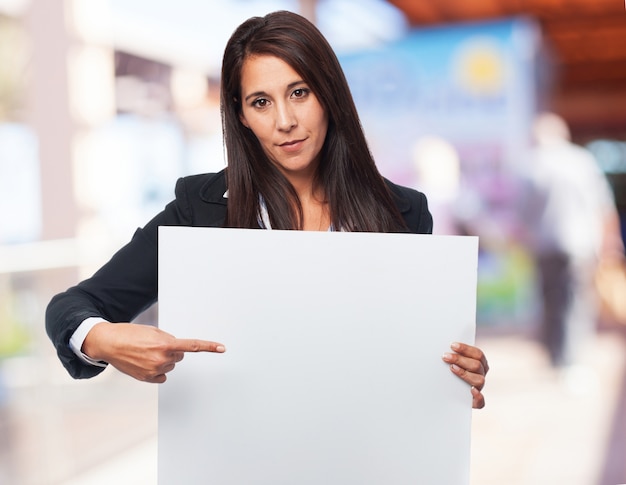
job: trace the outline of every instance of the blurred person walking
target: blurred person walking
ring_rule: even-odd
[[[604,258],[623,254],[623,247],[618,228],[617,213],[611,189],[605,176],[589,151],[572,143],[569,128],[562,118],[552,113],[541,113],[536,117],[533,127],[534,146],[528,171],[528,185],[522,211],[525,222],[525,238],[535,258],[541,302],[541,340],[554,367],[563,371],[567,383],[581,377],[581,354],[585,341],[594,335],[598,318],[594,278],[599,262]]]

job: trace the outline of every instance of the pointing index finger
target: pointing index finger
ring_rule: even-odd
[[[222,353],[226,350],[224,345],[220,343],[197,339],[177,339],[173,345],[173,350],[185,352],[209,352]]]

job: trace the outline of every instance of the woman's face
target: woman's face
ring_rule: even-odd
[[[241,82],[242,110],[240,116],[240,121],[254,133],[269,158],[290,181],[312,179],[319,164],[320,153],[327,133],[328,121],[325,111],[315,95],[301,77],[285,61],[270,55],[249,56],[242,65]]]

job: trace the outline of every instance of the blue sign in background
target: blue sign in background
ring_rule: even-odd
[[[536,70],[540,39],[538,27],[529,19],[515,18],[494,22],[465,24],[414,30],[402,39],[377,49],[340,57],[341,62],[352,91],[371,150],[383,175],[399,183],[426,191],[435,221],[435,234],[461,233],[478,234],[481,240],[478,305],[478,323],[527,322],[533,318],[533,271],[531,259],[525,249],[514,243],[520,177],[530,146],[530,128],[537,106]],[[434,137],[448,143],[457,156],[458,172],[443,167],[449,160],[431,160],[437,181],[444,177],[459,177],[456,181],[431,184],[417,168],[416,149],[420,142]],[[442,187],[448,187],[446,194],[437,192]],[[456,187],[453,195],[449,187]]]
[[[498,157],[497,165],[518,163],[528,142],[528,128],[535,109],[535,60],[538,38],[536,26],[528,19],[512,19],[491,23],[469,24],[415,30],[403,39],[378,49],[342,57],[341,62],[347,77],[374,155],[382,172],[403,183],[411,183],[411,146],[420,136],[437,135],[447,139],[459,150],[462,160],[476,157],[476,150],[483,152],[483,157]]]

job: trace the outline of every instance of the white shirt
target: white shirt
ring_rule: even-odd
[[[530,219],[536,221],[533,241],[536,251],[559,250],[578,258],[587,259],[595,257],[599,250],[602,239],[603,223],[614,202],[609,184],[589,151],[565,141],[556,141],[539,147],[534,152],[530,172],[531,183],[534,188],[534,213]]]

